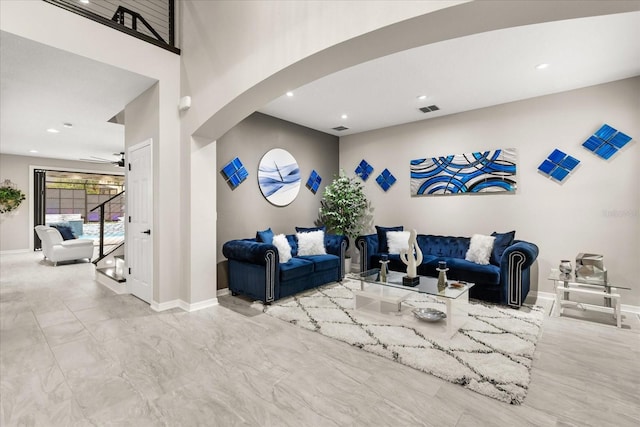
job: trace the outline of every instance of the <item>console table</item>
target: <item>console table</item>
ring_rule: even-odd
[[[618,292],[619,289],[629,290],[630,288],[615,286],[609,283],[585,283],[576,281],[573,276],[565,277],[559,272],[552,272],[547,279],[554,282],[555,296],[555,302],[553,311],[553,315],[557,317],[561,315],[563,305],[580,305],[586,308],[592,307],[596,307],[601,310],[611,310],[616,320],[617,327],[621,329],[621,319],[620,304],[621,296]],[[603,299],[603,306],[598,306],[591,304],[574,302],[569,300],[571,293],[577,294],[601,296]]]

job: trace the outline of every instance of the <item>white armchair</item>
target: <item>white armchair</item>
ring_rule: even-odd
[[[86,259],[91,260],[94,251],[93,240],[83,239],[64,240],[58,230],[52,227],[43,225],[37,225],[35,230],[42,243],[42,250],[45,258],[57,265],[58,261],[65,261],[81,259]]]

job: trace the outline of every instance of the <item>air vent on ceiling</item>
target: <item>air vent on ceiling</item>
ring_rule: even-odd
[[[350,129],[344,126],[338,126],[333,128],[332,129],[336,131],[342,131]]]
[[[420,108],[418,109],[424,113],[426,113],[431,112],[439,110],[439,107],[435,105],[430,105],[432,106],[428,106]]]

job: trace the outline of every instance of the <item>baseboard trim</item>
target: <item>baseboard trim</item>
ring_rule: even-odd
[[[549,292],[544,292],[530,291],[527,298],[532,297],[538,299],[551,300],[555,300],[555,293]],[[640,315],[640,306],[637,306],[625,304],[621,304],[620,307],[621,312],[631,313]],[[598,306],[593,306],[596,307]]]
[[[216,295],[217,297],[229,295],[230,293],[229,288],[224,288],[222,289],[218,289]]]
[[[212,298],[207,300],[206,300],[195,303],[188,303],[180,299],[169,301],[163,303],[159,303],[152,301],[150,305],[153,310],[159,312],[169,310],[175,308],[179,308],[183,310],[188,312],[192,312],[218,305],[218,301],[217,298]]]
[[[0,255],[6,255],[15,254],[26,253],[30,252],[30,249],[26,248],[28,249],[24,249],[8,250],[0,251]]]

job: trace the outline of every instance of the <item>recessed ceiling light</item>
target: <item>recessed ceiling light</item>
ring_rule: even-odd
[[[419,100],[423,100],[427,98],[427,96],[425,95],[421,95],[417,96],[417,99]]]
[[[347,119],[348,117],[348,115],[346,114],[342,114],[341,117],[343,119]]]
[[[293,95],[293,92],[288,92],[287,91],[286,96],[291,97],[293,97],[294,93]]]
[[[66,122],[64,124],[63,122],[63,127],[68,128],[72,128],[73,126],[73,124]]]
[[[545,69],[549,67],[549,64],[547,63],[542,63],[535,66],[535,68],[539,70]]]
[[[38,153],[38,150],[32,150],[34,149],[28,151],[31,153]]]
[[[59,130],[53,128],[49,128],[48,130],[47,128],[47,132],[52,133],[59,133]]]

